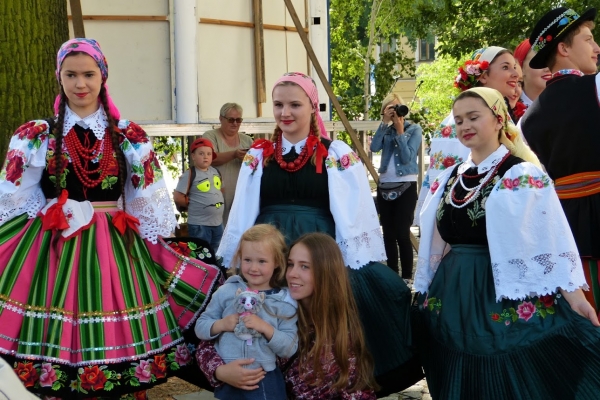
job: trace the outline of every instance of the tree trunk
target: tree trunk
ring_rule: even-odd
[[[29,120],[49,117],[53,115],[52,104],[59,88],[55,77],[56,54],[61,44],[69,38],[66,0],[0,0],[0,159],[3,163],[10,139],[15,129]]]

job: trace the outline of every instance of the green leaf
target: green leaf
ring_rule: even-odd
[[[547,313],[550,314],[554,314],[555,312],[555,310],[553,306],[549,306],[551,307],[546,308]]]
[[[191,250],[195,250],[199,247],[193,242],[189,242],[188,244],[188,248],[190,248]]]
[[[56,391],[57,390],[58,390],[62,387],[61,383],[57,380],[55,381],[54,381],[51,388]]]
[[[111,371],[106,371],[104,372],[105,374],[106,379],[111,379],[113,376],[113,372]]]
[[[141,386],[138,379],[136,378],[132,378],[129,382],[130,385],[136,387],[137,387]]]
[[[545,318],[547,314],[547,311],[544,309],[540,309],[538,310],[542,318]]]
[[[109,391],[110,391],[114,388],[114,384],[112,382],[108,381],[107,381],[104,386],[104,390]]]
[[[518,320],[518,316],[519,315],[515,314],[513,315],[512,316],[512,321],[515,322]]]
[[[180,369],[180,367],[178,363],[174,362],[171,362],[169,366],[171,370],[172,370],[176,371]]]

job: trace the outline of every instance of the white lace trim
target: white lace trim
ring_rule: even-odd
[[[358,269],[372,261],[386,260],[386,254],[383,245],[383,236],[381,230],[378,228],[368,232],[364,232],[357,236],[351,238],[347,238],[338,242],[341,251],[346,265],[353,269]]]
[[[0,195],[0,226],[13,218],[22,214],[27,213],[30,219],[34,218],[38,213],[46,204],[46,199],[40,187],[31,192],[24,193],[22,192],[13,194],[9,193],[4,193]]]
[[[90,115],[84,118],[81,118],[66,105],[63,129],[64,135],[66,136],[72,127],[77,124],[81,126],[85,129],[91,129],[98,140],[102,140],[108,126],[108,120],[103,108],[104,107],[99,107],[97,111]]]
[[[157,189],[148,197],[137,197],[127,203],[127,213],[139,219],[140,223],[139,228],[139,232],[141,237],[150,241],[151,243],[156,244],[158,236],[166,237],[170,237],[176,226],[169,194],[167,189],[163,187]]]

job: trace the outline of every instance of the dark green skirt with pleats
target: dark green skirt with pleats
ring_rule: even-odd
[[[421,295],[418,302],[419,309],[414,322],[418,344],[432,398],[443,400],[476,399],[495,400],[596,399],[600,399],[600,329],[593,326],[590,321],[576,314],[560,294],[514,300],[495,301],[495,289],[488,248],[484,246],[455,245],[442,261],[426,295]]]
[[[366,337],[367,345],[375,361],[375,375],[383,390],[377,394],[382,395],[399,391],[422,379],[422,370],[412,347],[410,320],[410,304],[411,292],[402,279],[388,267],[378,262],[372,262],[359,269],[347,268],[352,288]],[[255,223],[269,223],[274,225],[284,234],[288,245],[305,233],[318,232],[326,233],[335,238],[335,225],[331,213],[327,210],[304,206],[281,205],[264,207]]]

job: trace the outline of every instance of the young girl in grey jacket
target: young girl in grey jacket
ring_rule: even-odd
[[[195,333],[202,340],[216,340],[216,351],[226,363],[239,359],[251,358],[255,360],[249,368],[262,367],[266,373],[258,388],[252,391],[242,390],[225,384],[215,390],[215,397],[221,399],[286,399],[285,385],[282,374],[276,364],[276,356],[288,358],[296,353],[298,345],[296,303],[290,296],[288,289],[284,287],[287,261],[285,240],[280,232],[272,225],[258,224],[247,230],[242,236],[230,270],[237,274],[230,277],[214,294],[209,304],[196,323]]]

